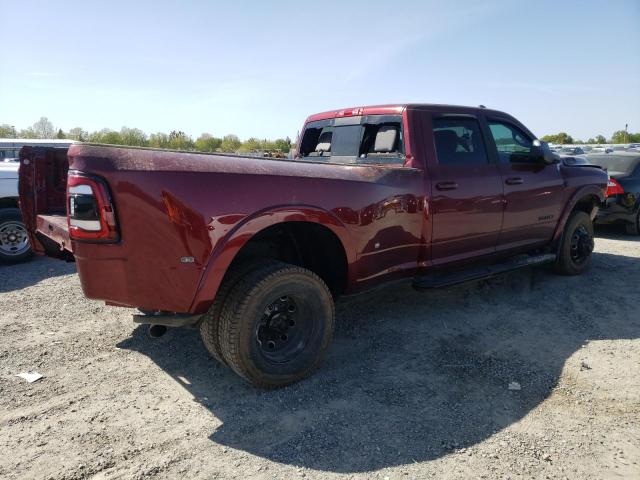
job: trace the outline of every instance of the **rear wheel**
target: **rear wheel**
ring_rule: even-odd
[[[22,222],[22,218],[20,210],[16,208],[8,208],[0,210],[0,262],[11,263],[15,263],[23,261],[31,257],[32,253],[28,239],[26,227]]]
[[[211,356],[223,365],[227,365],[221,350],[220,344],[219,331],[220,317],[224,305],[228,298],[230,293],[235,285],[247,274],[265,265],[264,261],[247,261],[233,267],[228,271],[219,288],[213,303],[200,324],[200,332],[204,345]]]
[[[557,259],[554,267],[556,272],[565,275],[579,275],[589,267],[591,260],[591,255],[594,248],[594,234],[593,225],[590,217],[587,213],[580,211],[576,211],[572,213],[567,222],[563,233]]]
[[[631,235],[640,235],[640,211],[639,211],[633,223],[628,223],[625,225],[626,229],[626,232]]]
[[[312,373],[319,365],[333,335],[335,317],[333,299],[325,283],[316,275],[307,269],[275,261],[271,261],[243,277],[233,288],[224,306],[220,321],[220,345],[224,358],[234,371],[254,385],[263,388],[277,388],[299,381]]]

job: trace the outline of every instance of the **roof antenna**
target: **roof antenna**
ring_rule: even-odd
[[[486,109],[486,106],[481,104],[480,106],[479,104],[479,108],[484,109]]]

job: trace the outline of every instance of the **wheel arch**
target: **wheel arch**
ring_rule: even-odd
[[[13,208],[19,208],[18,197],[3,197],[1,198],[0,199],[0,210],[4,209]]]
[[[595,185],[588,185],[580,188],[573,194],[567,203],[557,226],[553,238],[554,242],[558,241],[561,237],[567,222],[572,212],[578,210],[589,214],[592,220],[598,211],[599,205],[605,198],[603,190],[599,187]]]
[[[304,235],[313,232],[319,236],[313,236],[314,246],[322,245],[325,258],[331,260],[333,255],[339,255],[340,262],[329,262],[325,266],[339,268],[344,276],[336,280],[343,285],[330,285],[333,294],[339,294],[347,288],[353,273],[351,266],[356,260],[349,233],[343,223],[331,212],[312,206],[303,205],[301,206],[282,206],[263,210],[243,219],[218,241],[204,269],[201,279],[190,308],[191,313],[204,313],[209,308],[226,273],[232,265],[245,257],[248,249],[253,247],[262,240],[270,241],[277,229],[284,229],[287,236],[293,234]],[[329,284],[327,276],[329,270],[325,271],[309,268]],[[289,262],[308,268],[303,262]],[[291,259],[273,256],[274,258],[286,261]],[[323,243],[330,239],[329,248]],[[295,243],[301,237],[296,237]],[[309,246],[304,246],[308,252]],[[258,253],[258,249],[251,253]],[[262,256],[257,258],[270,258]]]

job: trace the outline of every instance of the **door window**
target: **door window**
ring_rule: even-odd
[[[487,165],[488,159],[479,124],[476,119],[468,118],[435,118],[433,121],[433,133],[439,165]]]
[[[528,160],[528,156],[532,150],[532,140],[516,127],[506,123],[494,121],[489,121],[489,127],[496,146],[499,158],[502,163],[507,163],[512,162],[516,163]]]

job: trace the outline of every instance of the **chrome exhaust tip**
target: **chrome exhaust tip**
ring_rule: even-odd
[[[163,336],[167,331],[167,327],[163,325],[159,325],[155,324],[149,326],[148,333],[151,338],[159,338]]]

